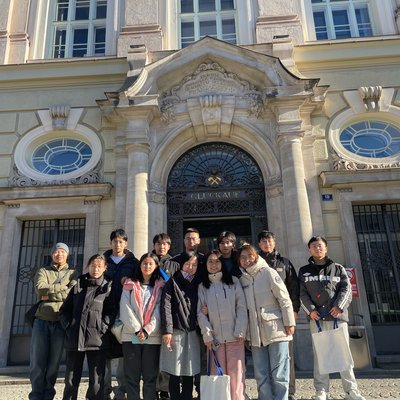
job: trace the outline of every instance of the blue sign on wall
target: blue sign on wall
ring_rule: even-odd
[[[322,201],[332,201],[333,199],[333,194],[322,194]]]

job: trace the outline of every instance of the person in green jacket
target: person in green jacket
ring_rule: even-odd
[[[67,264],[67,259],[69,252],[68,246],[64,243],[57,243],[53,248],[51,253],[52,261],[51,265],[39,269],[35,277],[35,287],[38,297],[38,299],[42,301],[35,315],[35,319],[32,331],[30,354],[30,378],[32,389],[29,395],[29,400],[53,400],[56,393],[54,386],[56,382],[59,365],[61,359],[64,346],[64,341],[65,333],[59,321],[59,310],[70,290],[77,283],[77,274],[74,269]]]

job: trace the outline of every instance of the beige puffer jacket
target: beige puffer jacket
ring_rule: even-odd
[[[246,340],[249,340],[251,345],[257,347],[266,346],[275,342],[292,340],[292,335],[287,335],[284,326],[295,326],[295,319],[293,311],[292,303],[285,285],[277,272],[269,266],[260,256],[256,264],[246,269],[241,268],[242,274],[240,279],[245,295],[249,317],[249,327]]]

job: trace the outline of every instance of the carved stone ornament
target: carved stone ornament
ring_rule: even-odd
[[[68,118],[70,111],[70,107],[65,105],[52,105],[49,110],[52,120],[53,129],[56,130],[61,130],[66,129]]]
[[[250,114],[259,117],[265,106],[264,101],[265,96],[252,84],[239,78],[236,74],[228,72],[217,63],[209,60],[204,63],[200,64],[194,73],[187,76],[177,85],[162,94],[160,98],[160,104],[161,118],[165,121],[170,121],[174,118],[173,111],[175,105],[190,98],[197,98],[208,99],[212,98],[211,105],[216,97],[222,100],[223,96],[235,96],[248,100]]]
[[[358,89],[361,97],[364,103],[365,107],[367,111],[379,111],[379,101],[381,97],[382,93],[382,87],[380,86],[372,86],[370,87],[361,87]]]
[[[166,202],[166,193],[164,188],[162,184],[158,182],[152,182],[150,186],[149,193],[149,200],[152,202],[160,204],[165,204]]]
[[[379,169],[396,168],[400,168],[400,162],[384,163],[362,163],[352,160],[347,159],[340,157],[338,153],[331,147],[331,152],[333,164],[332,165],[334,171],[349,170],[360,170]]]
[[[99,164],[92,170],[78,177],[65,180],[62,180],[59,176],[55,179],[51,179],[39,180],[33,179],[21,174],[16,165],[14,163],[12,175],[9,180],[10,186],[17,187],[43,186],[48,185],[74,185],[96,183],[101,183],[100,169],[101,171],[101,161]],[[48,177],[51,178],[50,174]]]

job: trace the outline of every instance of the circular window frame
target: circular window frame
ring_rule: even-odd
[[[87,127],[77,124],[74,130],[45,131],[42,126],[35,129],[27,133],[18,143],[15,150],[14,162],[20,173],[34,180],[41,181],[63,182],[80,177],[92,170],[96,167],[101,159],[102,149],[101,142],[97,134]],[[54,175],[42,173],[38,171],[33,167],[32,158],[34,151],[40,146],[48,142],[58,139],[73,139],[82,141],[89,145],[92,151],[92,157],[85,165],[73,171],[63,174]]]
[[[382,164],[395,163],[400,161],[400,152],[392,156],[376,158],[358,155],[346,149],[340,141],[340,136],[344,129],[356,123],[368,121],[373,121],[387,123],[395,126],[400,132],[400,126],[399,121],[400,113],[395,113],[396,115],[380,112],[372,112],[357,114],[356,115],[352,109],[349,109],[335,117],[331,122],[328,135],[329,141],[331,145],[338,155],[342,158],[364,164]]]

